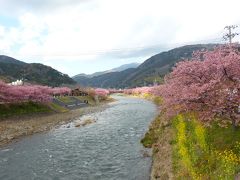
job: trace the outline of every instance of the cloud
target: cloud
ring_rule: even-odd
[[[77,63],[81,62],[86,64],[86,67],[78,70],[91,72],[94,68],[90,64],[107,63],[111,66],[124,61],[142,61],[142,59],[153,55],[171,47],[192,42],[213,42],[221,41],[221,37],[224,32],[223,27],[228,24],[233,24],[240,23],[240,18],[236,14],[240,3],[236,0],[229,0],[229,4],[235,4],[230,9],[226,8],[225,2],[214,0],[210,1],[206,0],[199,1],[189,0],[184,0],[180,1],[176,0],[161,1],[157,0],[123,0],[119,1],[107,0],[41,0],[27,1],[29,0],[0,0],[0,15],[9,16],[19,23],[12,25],[1,25],[1,18],[0,21],[0,51],[10,55],[21,59],[25,59],[29,62],[36,61],[50,64],[57,68],[63,69],[65,73],[69,73],[73,63]],[[65,68],[59,68],[63,63]],[[57,61],[60,64],[54,65]]]
[[[96,0],[93,0],[48,0],[35,0],[31,1],[27,0],[20,0],[22,1],[16,0],[0,0],[1,13],[7,14],[11,14],[15,15],[21,13],[27,12],[42,13],[46,13],[53,12],[60,9],[78,5],[80,4],[84,4],[89,3]],[[8,11],[11,10],[10,12]]]

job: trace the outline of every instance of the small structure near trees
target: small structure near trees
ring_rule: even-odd
[[[76,88],[76,89],[71,90],[71,96],[88,96],[88,93],[86,92],[81,90],[80,88]]]

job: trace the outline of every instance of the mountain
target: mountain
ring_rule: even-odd
[[[13,64],[22,65],[26,65],[27,63],[20,61],[8,56],[2,55],[0,55],[0,63]]]
[[[88,74],[81,73],[83,74],[79,74],[75,76],[73,76],[73,79],[84,79],[84,77],[89,78],[97,77],[98,76],[109,73],[114,72],[120,72],[130,68],[136,68],[141,64],[137,63],[128,63],[130,64],[125,64],[120,66],[116,68],[114,68],[110,70],[100,72],[96,72],[92,74],[86,75]]]
[[[188,59],[192,57],[192,54],[194,51],[206,49],[212,49],[217,44],[199,44],[195,45],[188,45],[176,48],[173,49],[165,52],[160,53],[151,57],[145,61],[137,68],[135,72],[131,74],[128,78],[124,80],[125,84],[129,86],[141,86],[145,83],[146,84],[152,84],[155,79],[159,80],[159,77],[162,77],[171,71],[172,67],[178,62],[184,59]]]
[[[139,63],[132,63],[128,64],[125,64],[111,70],[109,71],[112,72],[120,72],[130,68],[136,68],[141,64]]]
[[[102,87],[107,88],[120,88],[133,87],[153,84],[155,82],[162,83],[164,75],[170,72],[172,68],[175,64],[183,59],[191,58],[193,52],[198,50],[207,49],[212,49],[217,44],[198,44],[196,45],[190,45],[184,46],[167,51],[166,52],[162,52],[149,58],[143,63],[136,68],[128,69],[120,72],[111,72],[97,76],[91,77],[86,77],[74,78],[75,81],[84,86]]]
[[[76,77],[73,79],[77,82],[82,86],[100,87],[108,88],[123,87],[122,83],[123,79],[125,79],[131,74],[135,71],[135,68],[130,68],[120,72],[112,72],[104,74],[90,78],[82,76]]]
[[[37,63],[27,63],[20,61],[8,56],[0,55],[0,79],[2,79],[9,82],[14,81],[18,79],[23,79],[27,82],[45,85],[52,86],[60,86],[64,84],[75,84],[75,81],[69,77],[69,76],[58,71],[49,66]]]

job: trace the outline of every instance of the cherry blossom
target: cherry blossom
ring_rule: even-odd
[[[194,53],[192,60],[186,60],[178,63],[171,73],[165,77],[165,84],[158,87],[158,94],[164,97],[164,108],[169,115],[172,116],[180,112],[198,112],[200,119],[205,122],[208,123],[220,116],[222,121],[232,121],[232,123],[235,127],[239,122],[240,89],[240,53],[238,49],[238,44],[233,46],[223,46],[217,47],[212,51],[207,51],[201,52],[201,51]]]

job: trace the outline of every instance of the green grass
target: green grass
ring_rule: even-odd
[[[65,103],[69,103],[74,102],[71,98],[70,96],[60,96],[62,97],[58,97],[57,99]]]
[[[161,115],[159,115],[159,116],[155,118],[155,119],[151,124],[149,128],[149,129],[145,135],[141,140],[141,144],[142,143],[144,147],[149,148],[150,148],[156,143],[157,143],[159,138],[160,138],[163,131],[163,126],[161,126]]]
[[[212,127],[207,128],[207,132],[208,138],[209,143],[213,145],[212,146],[219,150],[229,149],[233,149],[234,146],[237,141],[240,141],[240,127],[236,127],[236,129],[235,129],[230,125],[226,127],[221,127],[215,123],[212,126]]]
[[[61,113],[68,112],[69,110],[65,108],[54,103],[42,104],[31,102],[25,102],[27,103],[15,104],[0,104],[0,119],[4,118],[8,118],[8,117],[24,115],[40,113],[55,112]],[[77,98],[82,101],[87,100],[89,104],[93,106],[97,104],[96,103],[94,99],[90,96],[75,96],[75,98]],[[66,103],[73,102],[71,98],[69,97],[59,97],[58,99],[61,101]]]
[[[163,101],[162,97],[157,96],[155,97],[154,97],[153,101],[156,105],[160,105],[164,102]]]
[[[96,105],[96,103],[93,97],[89,96],[73,96],[76,98],[82,101],[87,100],[90,106],[91,105]],[[65,103],[70,103],[74,102],[74,100],[70,98],[72,97],[70,96],[65,96],[61,97],[57,97],[57,99]]]
[[[87,100],[90,106],[91,105],[93,105],[91,106],[96,105],[96,103],[93,97],[89,96],[75,96],[75,98],[77,98],[82,101]]]
[[[56,112],[62,112],[60,113],[66,112],[70,111],[69,110],[57,104],[53,103],[49,103],[48,105],[50,108],[51,109]]]
[[[214,123],[209,127],[204,127],[194,116],[184,115],[179,115],[174,119],[173,126],[175,133],[172,146],[173,152],[173,166],[176,178],[177,179],[181,179],[181,177],[185,177],[188,179],[234,179],[235,175],[240,172],[240,136],[239,127],[235,129],[230,125],[226,127],[222,127]]]
[[[19,115],[30,114],[44,112],[51,112],[52,110],[46,105],[30,102],[26,102],[28,103],[14,104],[1,104],[0,107],[0,118],[4,118]]]

